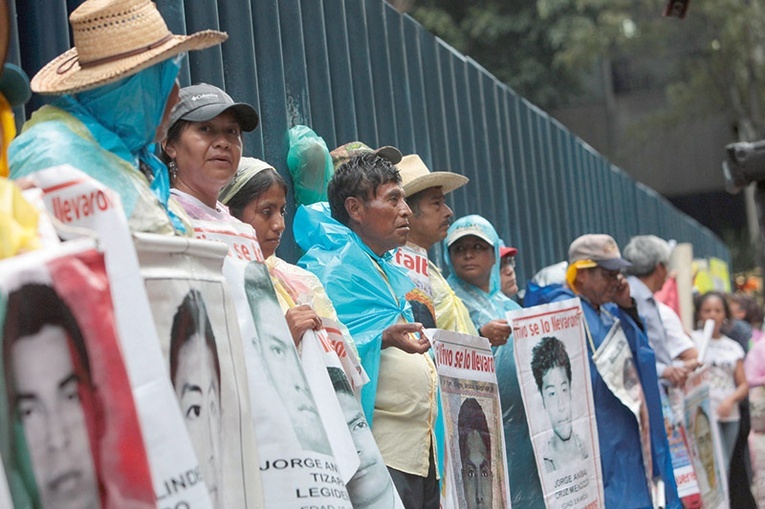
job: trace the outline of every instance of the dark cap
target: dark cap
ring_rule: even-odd
[[[224,112],[230,110],[234,113],[238,120],[242,131],[248,132],[253,130],[258,126],[259,120],[258,114],[253,107],[245,103],[235,103],[229,95],[218,87],[203,83],[182,88],[179,94],[179,101],[171,111],[170,122],[171,126],[180,120],[199,122],[209,121]]]
[[[0,74],[0,92],[12,107],[18,106],[24,104],[30,99],[32,92],[31,92],[29,79],[23,70],[17,66],[9,63],[5,63]]]
[[[401,152],[397,148],[390,146],[384,146],[375,150],[360,141],[353,141],[340,146],[330,152],[332,159],[334,170],[352,158],[353,157],[367,153],[373,153],[389,161],[394,165],[398,164],[402,158]]]

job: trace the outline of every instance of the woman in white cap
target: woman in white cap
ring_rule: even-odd
[[[445,241],[445,261],[450,274],[447,280],[468,309],[471,317],[480,335],[488,338],[493,347],[506,445],[506,455],[508,463],[508,475],[513,506],[535,509],[543,509],[545,505],[518,381],[512,341],[508,341],[512,331],[505,317],[507,311],[521,308],[518,304],[504,294],[501,288],[500,265],[501,241],[495,229],[488,220],[478,215],[469,215],[456,220],[449,228]]]
[[[228,37],[225,33],[208,30],[185,36],[171,34],[152,0],[86,0],[69,16],[75,46],[51,61],[32,78],[31,88],[36,93],[60,96],[50,105],[43,107],[34,114],[9,150],[11,178],[15,179],[45,168],[63,164],[73,165],[119,193],[131,230],[191,235],[191,231],[181,209],[170,201],[167,168],[153,153],[154,143],[163,138],[170,110],[177,100],[178,87],[177,80],[182,54],[220,44]]]
[[[181,89],[178,102],[171,112],[170,125],[166,139],[162,143],[162,159],[168,165],[173,195],[192,219],[229,221],[234,220],[224,205],[218,202],[218,195],[223,187],[231,181],[239,166],[243,148],[242,133],[254,130],[259,122],[258,115],[253,107],[244,103],[235,103],[226,92],[212,85],[202,83]]]
[[[459,219],[450,226],[445,241],[445,262],[450,273],[448,282],[467,307],[476,328],[482,336],[488,338],[493,346],[499,346],[506,343],[512,331],[504,318],[507,311],[521,307],[502,293],[499,264],[500,258],[500,240],[496,231],[489,221],[478,215],[469,215]]]

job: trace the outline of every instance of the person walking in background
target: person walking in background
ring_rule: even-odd
[[[696,303],[696,311],[695,320],[699,329],[692,333],[697,344],[701,343],[703,334],[702,329],[706,320],[713,320],[714,326],[703,360],[704,364],[710,366],[710,404],[714,419],[717,423],[723,451],[726,473],[730,473],[730,465],[740,424],[739,402],[745,399],[748,393],[748,387],[744,373],[743,363],[745,355],[744,349],[735,341],[723,334],[721,330],[723,323],[730,318],[730,312],[724,294],[714,291],[710,291],[699,297]]]

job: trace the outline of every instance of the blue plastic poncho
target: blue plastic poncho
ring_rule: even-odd
[[[597,421],[606,507],[635,508],[652,508],[651,496],[646,485],[638,424],[634,415],[608,388],[591,359],[592,353],[588,348],[592,388]],[[629,315],[612,302],[601,306],[619,320],[629,344],[643,388],[649,415],[654,476],[660,476],[665,484],[666,508],[679,509],[683,506],[679,499],[664,425],[654,353],[645,334]],[[569,287],[558,284],[540,287],[530,282],[524,300],[526,307],[578,297]],[[595,309],[586,299],[582,298],[581,303],[595,347],[600,347],[614,321],[606,314]]]
[[[294,221],[294,237],[299,246],[308,252],[298,261],[298,265],[314,273],[322,283],[336,310],[340,320],[349,330],[358,350],[360,359],[371,381],[362,388],[361,400],[368,422],[372,423],[379,368],[383,330],[403,318],[410,322],[414,321],[411,308],[404,295],[415,287],[403,270],[391,263],[390,253],[380,257],[371,251],[354,232],[331,217],[327,202],[307,206],[298,207]],[[390,289],[384,279],[378,276],[380,269],[384,271],[390,284]]]
[[[504,318],[506,311],[520,309],[519,305],[501,292],[501,282],[499,264],[499,258],[500,239],[492,224],[482,216],[476,215],[469,215],[456,220],[449,228],[447,236],[451,235],[455,230],[467,228],[477,228],[492,241],[495,261],[491,274],[489,293],[463,280],[454,272],[454,268],[449,256],[449,248],[444,243],[444,257],[449,273],[447,281],[461,299],[469,311],[476,328],[479,329],[488,322],[495,319]]]
[[[10,177],[16,179],[42,169],[64,164],[70,164],[105,184],[119,194],[132,230],[167,233],[192,231],[180,219],[186,217],[178,207],[168,208],[169,180],[167,168],[153,153],[155,133],[161,122],[167,101],[180,69],[180,58],[164,61],[114,83],[73,95],[64,95],[36,112],[9,148]],[[139,162],[144,163],[154,175],[151,187],[139,169]]]
[[[504,428],[510,490],[513,505],[531,509],[545,509],[544,498],[538,473],[519,384],[513,350],[513,341],[512,336],[505,345],[493,348]],[[519,305],[501,292],[501,283],[499,267],[499,256],[500,238],[489,221],[478,215],[469,215],[459,219],[450,226],[448,235],[461,228],[478,228],[493,244],[495,262],[492,268],[489,293],[461,279],[456,274],[449,256],[448,246],[444,246],[445,262],[450,272],[448,282],[465,304],[477,329],[492,320],[505,318],[507,310],[521,309]]]
[[[372,425],[378,382],[383,329],[399,322],[402,317],[408,322],[414,322],[412,309],[404,296],[415,287],[403,269],[391,263],[392,255],[391,251],[381,257],[372,252],[356,233],[332,218],[328,204],[322,202],[298,208],[293,224],[295,241],[307,253],[298,261],[298,265],[314,273],[322,283],[335,308],[339,319],[348,329],[357,348],[360,360],[370,379],[361,392],[361,404],[368,422]],[[439,392],[438,399],[438,414],[434,429],[436,444],[438,472],[443,472],[444,437],[444,425]],[[380,276],[380,269],[385,273],[388,283]]]

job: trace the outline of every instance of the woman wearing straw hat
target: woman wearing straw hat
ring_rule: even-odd
[[[177,77],[183,52],[207,48],[219,44],[228,37],[225,33],[207,30],[187,36],[175,35],[170,32],[154,3],[149,0],[87,0],[70,15],[74,46],[41,69],[32,79],[31,88],[36,93],[60,96],[50,105],[44,106],[34,114],[9,150],[11,178],[16,179],[52,166],[71,164],[119,193],[131,230],[171,234],[192,234],[183,211],[169,197],[168,169],[152,152],[154,142],[164,137],[165,124],[178,93]]]

